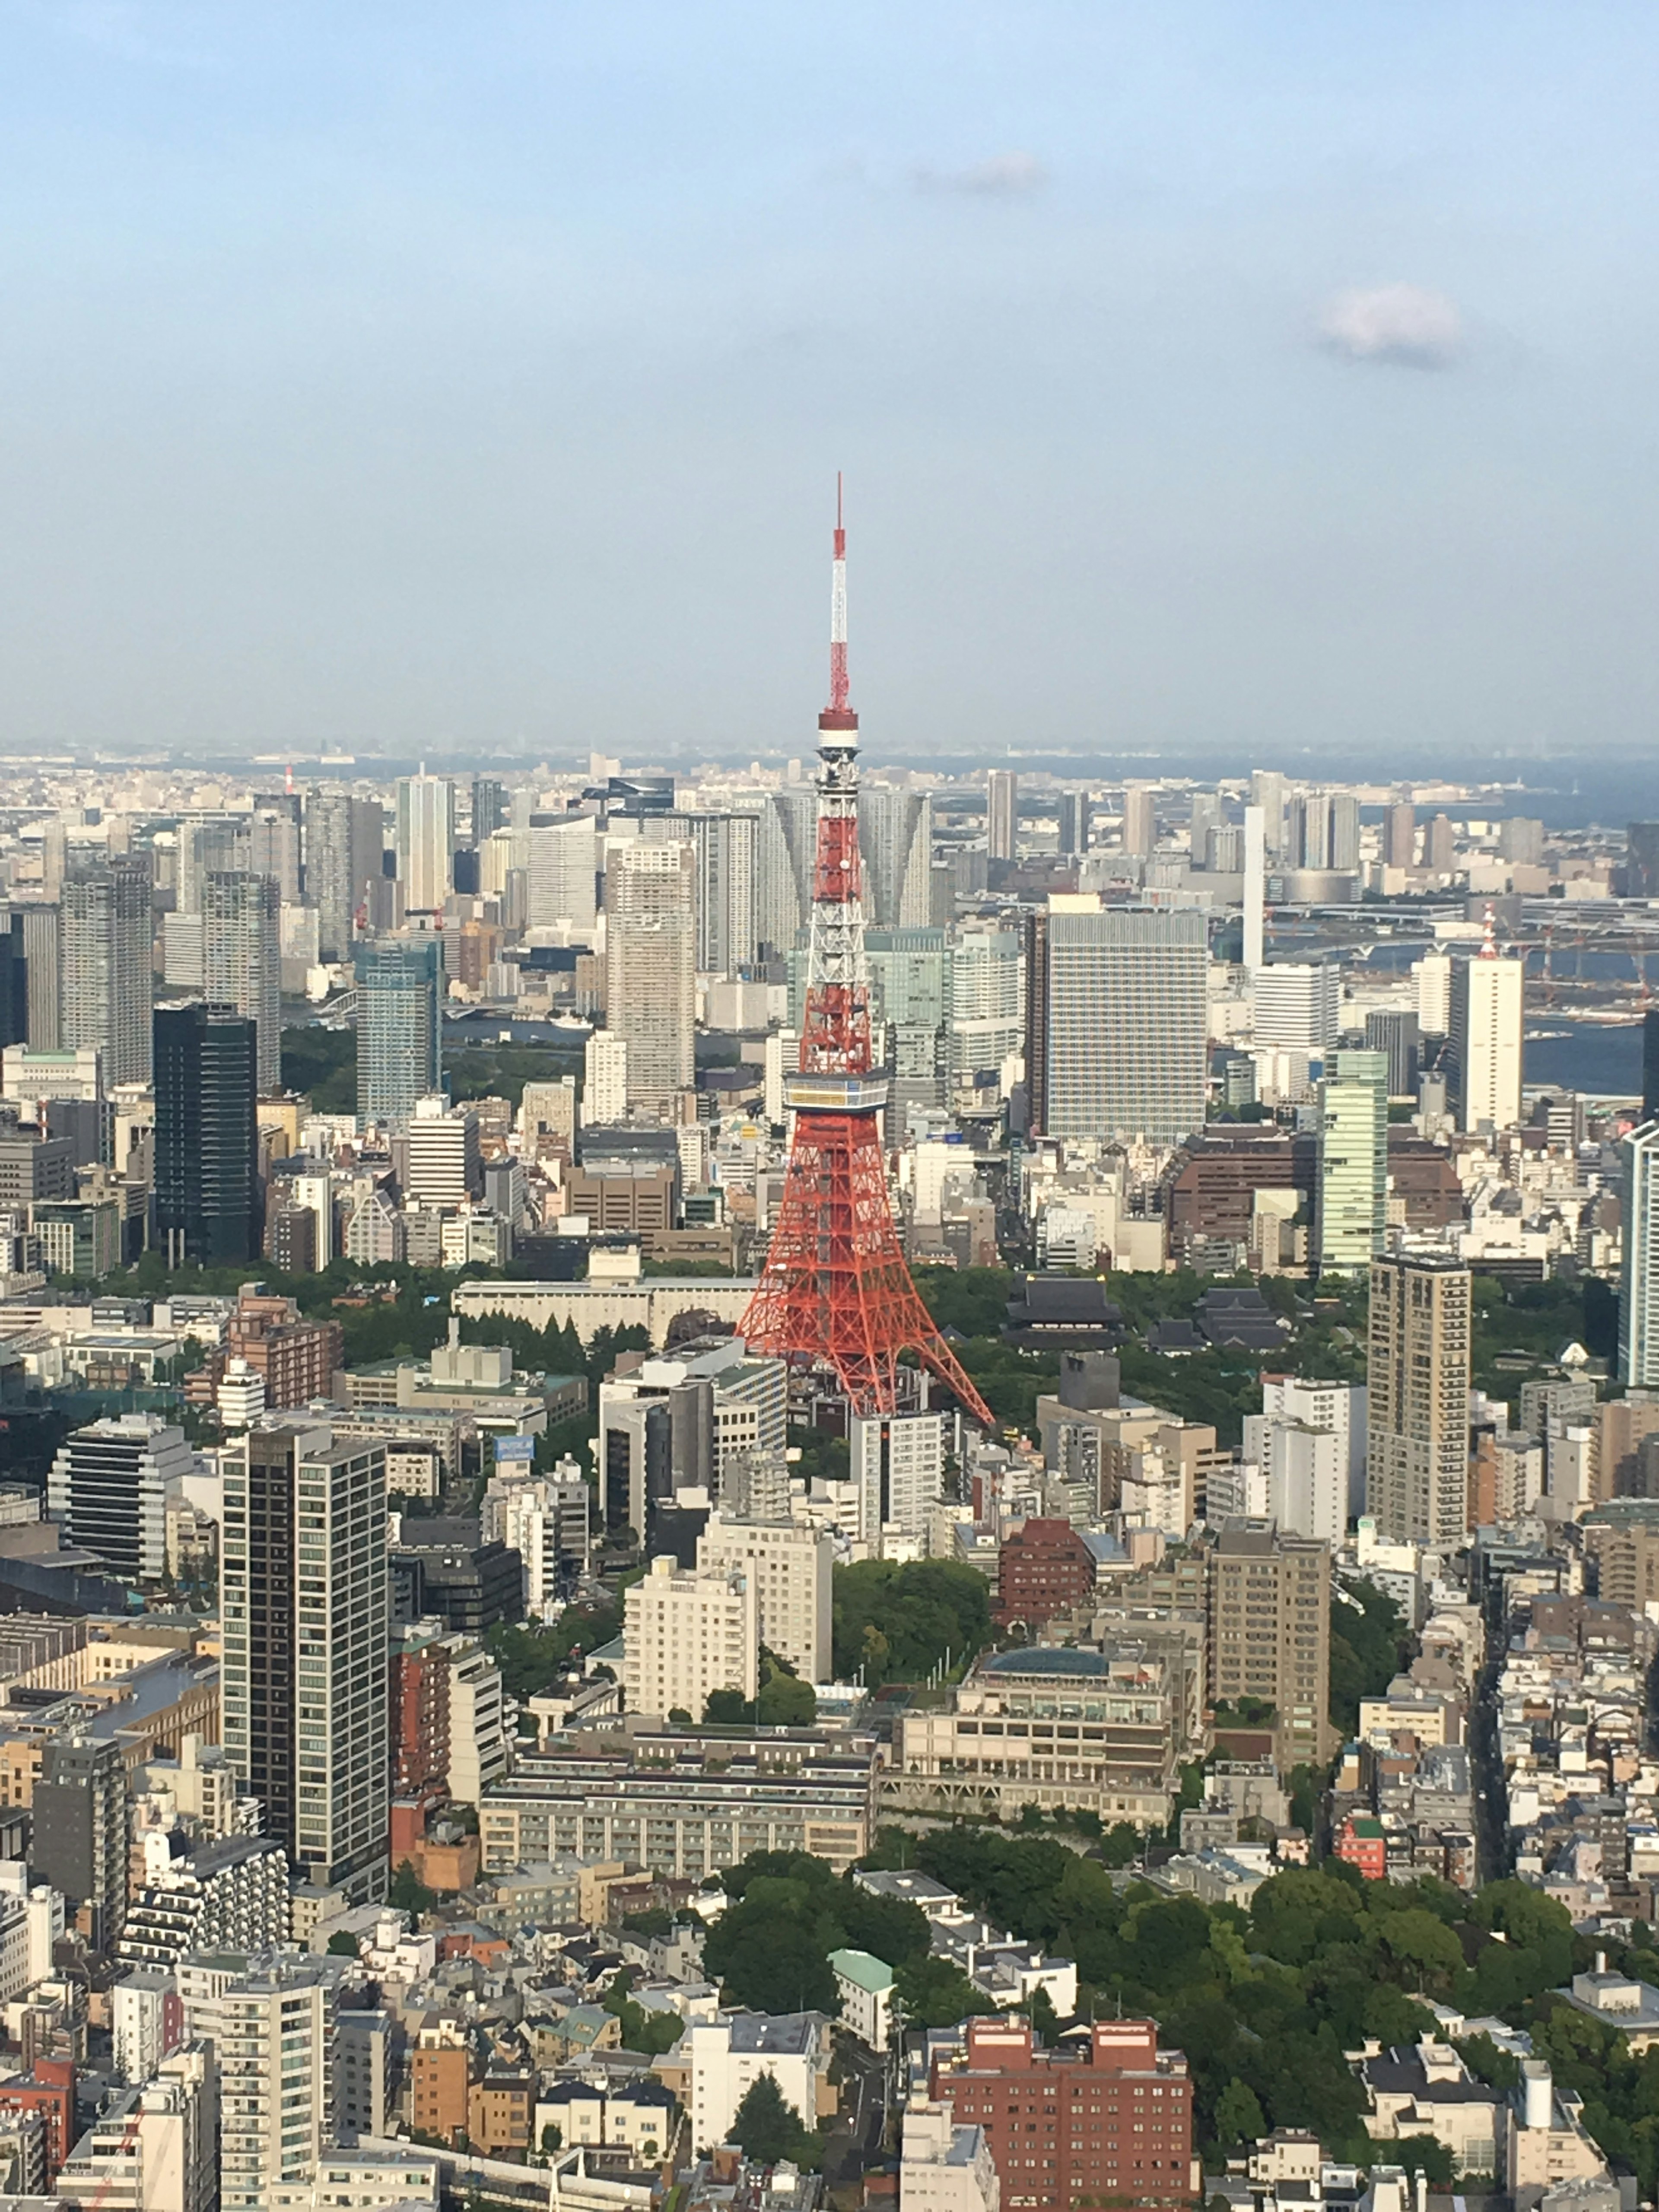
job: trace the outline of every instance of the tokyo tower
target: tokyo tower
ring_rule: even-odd
[[[786,1076],[786,1100],[796,1115],[785,1184],[765,1268],[738,1331],[755,1350],[833,1371],[858,1415],[897,1412],[900,1355],[908,1350],[957,1395],[968,1416],[990,1429],[994,1419],[944,1340],[914,1285],[892,1220],[879,1121],[889,1085],[873,1072],[857,811],[858,714],[850,708],[847,658],[845,539],[838,478],[832,574],[830,705],[819,716],[817,833],[808,976],[799,1070]]]

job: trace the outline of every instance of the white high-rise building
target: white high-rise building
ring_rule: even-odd
[[[610,1028],[626,1039],[628,1103],[665,1117],[678,1096],[695,1081],[696,949],[696,856],[686,842],[613,843],[606,871],[606,1018]]]
[[[949,1068],[952,1081],[961,1081],[978,1072],[1000,1069],[1009,1057],[1024,1050],[1024,973],[1022,941],[1019,932],[963,924],[954,932],[947,957],[948,979]]]
[[[396,845],[398,875],[403,887],[405,912],[432,912],[442,909],[453,887],[453,859],[456,834],[455,786],[447,778],[428,775],[423,765],[416,776],[399,779],[396,786]]]
[[[1244,816],[1244,854],[1243,962],[1247,970],[1254,976],[1265,964],[1265,812],[1261,805],[1247,805]]]
[[[1659,1121],[1651,1121],[1633,1131],[1622,1143],[1623,1182],[1622,1260],[1620,1310],[1620,1378],[1628,1388],[1659,1387]]]
[[[258,1091],[264,1097],[281,1091],[281,910],[278,883],[270,876],[215,872],[205,878],[203,902],[203,988],[209,1002],[231,1008],[255,1022]]]
[[[930,1510],[943,1498],[947,1418],[941,1413],[923,1412],[906,1414],[854,1416],[849,1425],[850,1478],[859,1487],[859,1538],[868,1556],[879,1557],[884,1531],[890,1529],[903,1539],[918,1541],[926,1535]]]
[[[1339,1437],[1341,1458],[1347,1473],[1347,1513],[1353,1519],[1365,1511],[1366,1386],[1264,1372],[1261,1378],[1263,1401],[1261,1416],[1247,1416],[1245,1459],[1259,1457],[1250,1446],[1248,1422],[1257,1419],[1297,1422],[1310,1427],[1332,1431]]]
[[[69,1049],[89,1046],[100,1048],[106,1092],[127,1084],[149,1084],[153,1075],[153,1000],[151,878],[147,861],[118,859],[106,867],[71,873],[64,883],[60,911],[60,1044]]]
[[[447,1096],[436,1094],[417,1100],[408,1129],[408,1165],[404,1192],[408,1197],[422,1205],[459,1206],[479,1194],[483,1182],[477,1115],[462,1107],[452,1107]]]
[[[760,1638],[758,1595],[754,1577],[738,1570],[683,1571],[671,1554],[653,1558],[648,1573],[626,1591],[623,1683],[629,1711],[666,1717],[678,1710],[701,1722],[708,1698],[714,1689],[734,1689],[747,1701],[757,1696]]]
[[[1420,1030],[1425,1036],[1445,1036],[1449,1032],[1450,1018],[1452,959],[1448,952],[1435,951],[1425,954],[1411,970],[1416,984],[1418,1019]]]
[[[1204,1126],[1207,1096],[1207,928],[1203,915],[1192,909],[1084,908],[1067,903],[1042,915],[1045,976],[1037,980],[1046,1012],[1046,1067],[1026,1067],[1035,1103],[1041,1100],[1040,1131],[1047,1135],[1173,1145]]]
[[[614,1030],[596,1030],[590,1035],[585,1048],[581,1119],[584,1126],[607,1127],[623,1122],[627,1113],[629,1047],[626,1038]]]
[[[188,2034],[210,2044],[219,2072],[221,2203],[222,2212],[264,2212],[280,2184],[302,2182],[314,2175],[331,2123],[330,2048],[339,1962],[297,1954],[204,1954],[181,1960],[177,1976]]]
[[[690,844],[696,856],[696,966],[699,974],[731,975],[756,959],[756,901],[758,817],[752,813],[672,813],[641,818],[641,836],[654,842],[684,840]]]
[[[1000,2212],[1000,2183],[984,2130],[977,2125],[956,2125],[952,2104],[909,2104],[903,2114],[898,2212]]]
[[[1343,1540],[1348,1521],[1348,1480],[1344,1443],[1335,1431],[1295,1420],[1248,1418],[1258,1426],[1246,1437],[1245,1455],[1260,1465],[1266,1482],[1266,1511],[1284,1534],[1313,1537],[1335,1547]]]
[[[574,1462],[565,1462],[550,1476],[499,1468],[488,1484],[482,1506],[482,1532],[484,1541],[499,1540],[519,1553],[524,1564],[526,1607],[536,1620],[554,1619],[576,1575],[586,1566],[591,1543],[592,1493]]]
[[[697,1558],[700,1571],[742,1571],[754,1585],[757,1595],[759,1634],[762,1644],[789,1664],[803,1681],[816,1683],[831,1680],[831,1583],[834,1543],[831,1534],[787,1520],[762,1521],[717,1515],[711,1518],[699,1542]]]
[[[450,1796],[459,1803],[478,1806],[485,1790],[503,1778],[510,1764],[501,1671],[484,1645],[471,1636],[456,1635],[445,1639],[448,1657],[447,1674],[450,1760],[446,1785]]]
[[[528,886],[528,923],[532,929],[567,926],[576,938],[590,940],[596,922],[596,886],[599,852],[596,822],[592,815],[533,816],[527,833],[498,832],[496,836],[520,837],[524,844]]]
[[[220,2076],[210,2046],[199,2040],[160,2061],[154,2075],[106,2105],[57,2172],[53,2196],[70,2205],[108,2208],[108,2212],[215,2212],[222,2203],[219,2172]]]
[[[1523,963],[1520,959],[1499,957],[1490,943],[1479,957],[1454,963],[1451,984],[1448,1057],[1451,1084],[1450,1102],[1461,1130],[1471,1133],[1487,1125],[1496,1133],[1517,1125],[1521,1118],[1523,1032]]]
[[[1340,1031],[1341,990],[1340,970],[1333,962],[1274,963],[1260,967],[1254,973],[1254,1042],[1259,1048],[1322,1054],[1334,1047]]]

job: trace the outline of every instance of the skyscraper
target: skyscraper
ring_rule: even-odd
[[[527,872],[528,921],[532,927],[551,927],[566,923],[580,938],[591,939],[596,919],[596,877],[599,848],[595,819],[588,814],[535,815],[523,837]]]
[[[447,778],[428,775],[423,765],[416,776],[398,779],[396,787],[396,848],[398,880],[403,884],[406,913],[441,910],[452,889],[455,824],[455,788]]]
[[[177,853],[174,911],[179,915],[199,915],[203,909],[207,877],[213,872],[229,873],[246,872],[250,860],[250,833],[246,817],[213,817],[180,822],[176,834]]]
[[[1258,1047],[1322,1054],[1334,1047],[1340,1030],[1341,982],[1340,969],[1332,962],[1267,963],[1255,970],[1252,978],[1254,1006],[1253,1038]]]
[[[67,1049],[94,1045],[102,1052],[106,1088],[150,1080],[152,1070],[151,880],[148,860],[124,860],[67,877],[62,899],[60,1042]]]
[[[1523,962],[1498,957],[1488,927],[1487,944],[1478,958],[1454,961],[1451,975],[1450,1024],[1446,1060],[1450,1080],[1450,1101],[1462,1130],[1473,1133],[1487,1124],[1495,1133],[1516,1125],[1521,1119],[1523,1030]]]
[[[1626,896],[1638,898],[1659,897],[1659,821],[1632,822],[1628,825],[1626,884]]]
[[[859,836],[865,875],[866,917],[874,926],[884,928],[928,926],[932,918],[933,808],[929,796],[884,786],[866,786],[858,794]]]
[[[1014,772],[992,769],[988,775],[987,808],[987,850],[989,859],[1012,860],[1017,856],[1018,834],[1018,778]]]
[[[683,840],[690,844],[696,855],[696,967],[700,973],[729,976],[756,959],[756,904],[758,816],[750,813],[675,813],[644,817],[640,826],[645,838],[659,842]]]
[[[1659,1117],[1659,1009],[1650,1009],[1644,1015],[1643,1035],[1643,1073],[1642,1121],[1646,1122]]]
[[[642,842],[613,846],[606,872],[607,1023],[626,1042],[629,1103],[665,1115],[677,1093],[690,1086],[694,1079],[696,856],[690,843]]]
[[[357,1113],[362,1121],[406,1127],[417,1099],[441,1091],[442,964],[441,939],[428,937],[381,939],[362,947],[357,954]]]
[[[507,785],[496,777],[474,776],[471,789],[471,834],[475,848],[510,820],[509,798]]]
[[[7,912],[0,907],[0,1047],[28,1042],[27,974],[24,940],[24,919],[21,911]]]
[[[389,1609],[384,1443],[358,1439],[333,1441],[326,1425],[295,1425],[251,1430],[224,1463],[224,1517],[221,1547],[223,1635],[223,1738],[228,1763],[263,1808],[264,1832],[282,1841],[303,1881],[338,1889],[355,1903],[384,1895],[387,1868]]]
[[[272,874],[215,872],[205,878],[203,908],[203,971],[204,994],[211,1004],[233,1009],[255,1023],[257,1082],[258,1094],[268,1097],[281,1091],[281,981],[280,886]]]
[[[1370,1268],[1367,1418],[1367,1510],[1386,1540],[1446,1546],[1460,1542],[1467,1526],[1472,1275],[1460,1261],[1435,1252],[1377,1258]]]
[[[1367,1012],[1364,1030],[1366,1049],[1382,1052],[1388,1058],[1389,1097],[1414,1097],[1419,1068],[1421,1038],[1417,1014],[1394,1009],[1375,1009]]]
[[[1339,1741],[1328,1717],[1331,1556],[1325,1543],[1278,1531],[1265,1522],[1228,1520],[1206,1550],[1208,1620],[1207,1685],[1212,1700],[1236,1705],[1248,1696],[1273,1706],[1277,1758],[1286,1770],[1294,1764],[1324,1764]]]
[[[301,897],[301,798],[298,793],[256,793],[247,831],[247,870],[254,875],[267,875],[277,881],[280,903],[297,904]]]
[[[1382,1052],[1352,1049],[1335,1052],[1320,1092],[1318,1239],[1318,1269],[1321,1273],[1362,1273],[1382,1251],[1386,1222],[1388,1056]]]
[[[23,953],[27,978],[27,1042],[33,1048],[58,1049],[61,1037],[61,909],[57,904],[25,906],[21,910]]]
[[[1384,865],[1407,871],[1414,866],[1416,827],[1414,805],[1410,800],[1392,803],[1387,810],[1384,819]]]
[[[622,1122],[626,1117],[628,1097],[628,1048],[625,1039],[612,1030],[594,1030],[588,1037],[585,1048],[581,1116],[583,1126],[608,1126]]]
[[[257,1125],[257,1034],[254,1021],[230,1009],[195,1002],[157,1009],[154,1017],[155,1110],[153,1184],[157,1234],[172,1265],[238,1266],[258,1257],[261,1248]]]
[[[946,962],[947,1009],[949,1026],[948,1068],[952,1081],[960,1081],[977,1072],[1000,1069],[1009,1056],[1021,1052],[1024,1043],[1023,945],[1018,930],[963,926],[954,932]]]
[[[1148,857],[1156,848],[1157,827],[1153,788],[1145,783],[1133,782],[1126,786],[1124,799],[1122,850],[1127,855]]]
[[[1243,935],[1242,962],[1251,978],[1265,965],[1265,901],[1266,818],[1263,808],[1253,804],[1245,809],[1243,836]]]
[[[1046,917],[1046,953],[1039,953],[1047,975],[1038,979],[1045,1003],[1046,1070],[1042,1086],[1046,1134],[1175,1144],[1203,1125],[1207,1096],[1206,1033],[1207,934],[1205,917],[1196,911],[1118,908],[1091,912],[1051,911]]]
[[[354,918],[365,902],[369,884],[380,878],[384,842],[383,811],[379,800],[362,800],[338,789],[314,788],[307,794],[305,808],[305,878],[307,896],[318,910],[319,955],[326,962],[349,959],[354,941]]]
[[[1060,793],[1058,801],[1058,850],[1063,855],[1080,855],[1087,850],[1090,833],[1090,798],[1086,790],[1070,790]]]
[[[1650,1121],[1629,1134],[1620,1146],[1623,1168],[1621,1273],[1620,1310],[1620,1379],[1629,1388],[1659,1387],[1659,1121]]]

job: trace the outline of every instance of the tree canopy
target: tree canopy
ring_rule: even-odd
[[[975,1655],[991,1638],[990,1599],[986,1577],[971,1566],[943,1559],[906,1562],[866,1560],[835,1569],[833,1626],[834,1661],[838,1680],[851,1680],[862,1667],[866,1685],[873,1688],[890,1680],[913,1681],[923,1678],[949,1653],[953,1663]]]

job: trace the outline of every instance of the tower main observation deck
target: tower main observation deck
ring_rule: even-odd
[[[858,825],[858,716],[849,705],[846,635],[845,537],[838,487],[832,575],[830,700],[819,719],[817,815],[808,976],[799,1070],[786,1074],[786,1100],[795,1118],[786,1179],[764,1271],[739,1328],[755,1350],[833,1372],[857,1414],[898,1411],[902,1356],[908,1352],[956,1395],[970,1419],[991,1429],[994,1419],[942,1337],[915,1286],[892,1221],[879,1116],[888,1100],[888,1083],[873,1065]]]

